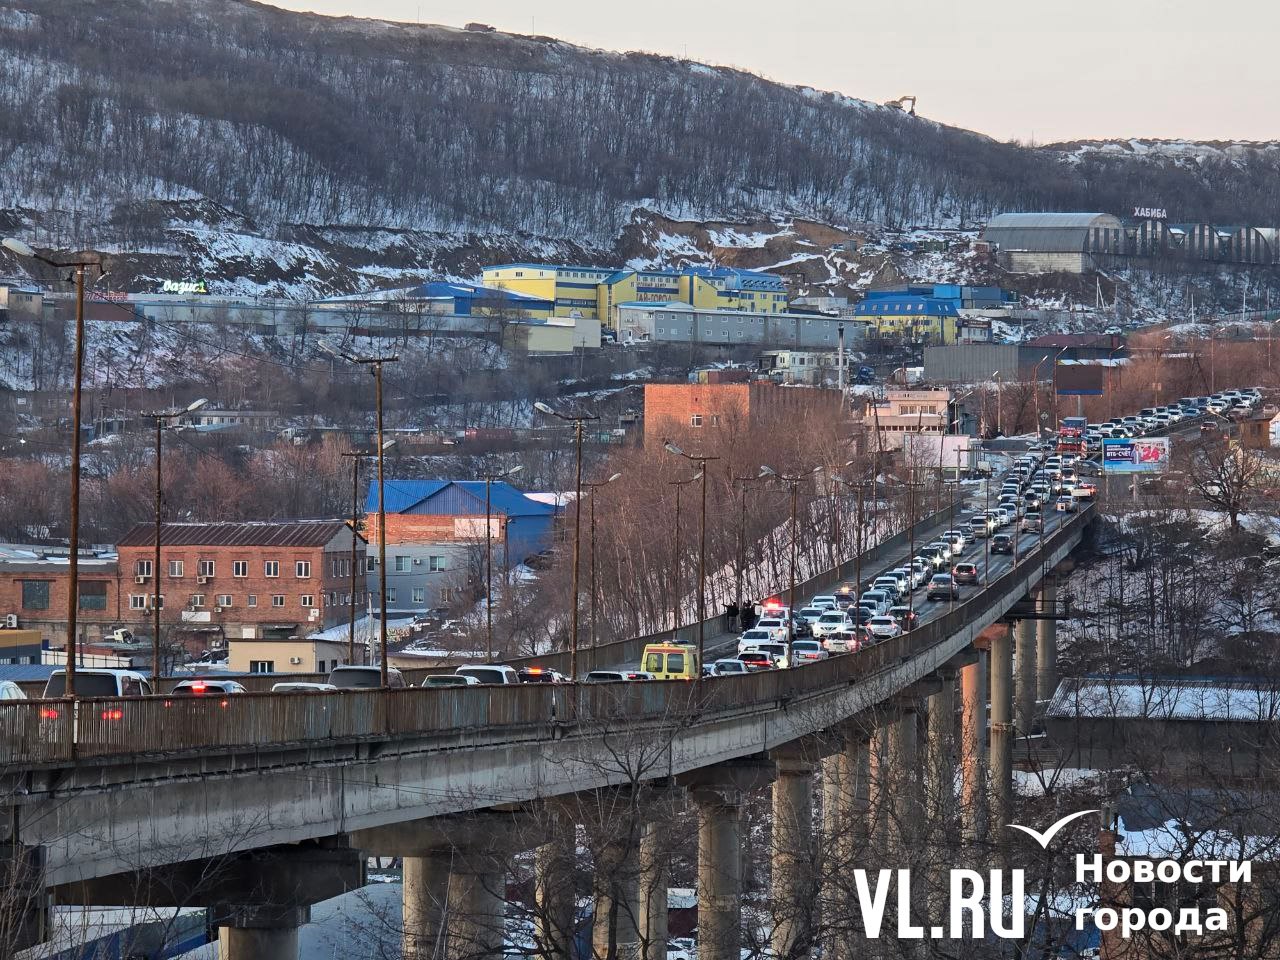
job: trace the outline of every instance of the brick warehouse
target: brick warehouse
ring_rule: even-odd
[[[184,633],[204,633],[231,639],[280,638],[305,635],[348,620],[351,601],[351,528],[343,519],[251,522],[168,523],[163,526],[160,583],[164,623],[180,624]],[[149,598],[153,592],[154,526],[141,523],[118,543],[121,621],[145,626],[150,617]],[[358,587],[354,603],[362,609],[366,601],[365,577],[366,541],[355,534]]]
[[[698,430],[727,427],[734,423],[754,425],[773,420],[792,419],[797,421],[812,415],[833,419],[841,418],[841,395],[839,390],[782,386],[760,381],[749,383],[646,384],[644,398],[644,440],[646,444],[661,443],[664,437],[686,436]]]

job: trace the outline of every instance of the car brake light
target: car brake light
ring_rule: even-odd
[[[230,702],[226,699],[224,699],[220,702],[220,706],[221,708],[225,708],[228,706],[228,702]]]
[[[203,695],[206,691],[206,684],[202,681],[194,681],[191,686],[192,693],[196,695]]]
[[[527,668],[526,672],[532,675],[539,675],[543,673],[543,668],[534,666]]]
[[[103,720],[112,721],[120,721],[123,717],[123,711],[118,708],[104,710],[101,715]]]
[[[41,719],[58,719],[60,715],[58,710],[53,708],[42,708],[40,711],[40,715]]]

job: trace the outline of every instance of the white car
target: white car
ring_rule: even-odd
[[[812,626],[812,635],[815,640],[820,640],[825,637],[848,630],[849,621],[844,611],[829,611],[821,616]]]
[[[777,638],[771,630],[754,627],[740,634],[737,645],[739,654],[762,643],[775,642]]]
[[[890,616],[875,616],[868,621],[866,628],[869,634],[878,639],[891,639],[901,635],[902,631],[898,621]]]
[[[810,601],[810,606],[817,606],[826,604],[833,608],[837,606],[837,599],[835,595],[816,595]]]
[[[806,622],[812,626],[824,613],[828,612],[834,607],[823,607],[816,604],[799,609],[798,618]]]
[[[751,629],[756,630],[769,630],[770,639],[776,642],[786,642],[788,631],[786,620],[778,617],[765,617],[758,620]]]

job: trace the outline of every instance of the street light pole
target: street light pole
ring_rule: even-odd
[[[85,269],[92,266],[102,272],[101,262],[87,260],[57,261],[40,254],[25,242],[12,238],[5,238],[0,244],[12,253],[24,257],[35,259],[57,269],[73,268],[76,294],[75,315],[75,341],[73,366],[72,431],[70,474],[70,496],[67,622],[67,659],[65,667],[65,696],[74,698],[78,639],[78,564],[82,391],[84,344],[84,309]]]
[[[357,356],[341,351],[324,341],[320,341],[318,345],[324,352],[357,365],[369,366],[375,381],[378,509],[379,589],[380,624],[379,631],[380,682],[383,689],[389,686],[387,655],[388,632],[387,589],[384,466],[384,455],[387,444],[384,444],[383,363],[396,362],[400,359],[396,355],[364,357]]]
[[[796,476],[789,476],[780,474],[765,465],[761,468],[762,476],[772,476],[790,486],[791,502],[791,528],[789,574],[787,629],[787,654],[789,661],[792,655],[792,644],[794,642],[795,592],[798,535],[798,487],[801,482],[822,471],[823,467],[819,466],[807,472]]]
[[[523,467],[518,465],[510,469],[496,473],[488,473],[484,475],[485,484],[486,538],[486,662],[493,662],[493,620],[492,615],[493,601],[492,578],[492,549],[493,541],[491,527],[491,484],[494,480],[507,478],[521,471]],[[504,531],[507,522],[504,517]]]
[[[350,574],[351,579],[349,604],[348,664],[355,664],[355,643],[357,583],[359,500],[359,468],[360,460],[365,454],[353,452],[346,452],[341,455],[352,459],[351,529]]]
[[[709,456],[696,456],[688,454],[669,440],[665,440],[664,449],[697,465],[701,481],[701,504],[699,530],[698,587],[697,591],[698,619],[698,640],[699,670],[697,676],[701,680],[701,667],[705,644],[705,625],[706,621],[705,598],[706,576],[705,568],[706,556],[706,528],[708,463],[721,458]]]
[[[591,558],[590,562],[589,589],[591,631],[590,636],[590,645],[592,649],[592,661],[591,668],[595,669],[595,647],[598,641],[597,632],[597,603],[598,599],[597,584],[597,571],[596,524],[594,507],[596,498],[596,491],[621,477],[621,473],[615,473],[603,481],[582,483],[588,491],[589,515],[589,538]]]
[[[1031,382],[1033,391],[1035,420],[1034,424],[1036,440],[1038,444],[1042,433],[1040,396],[1038,376],[1038,371],[1041,365],[1050,359],[1047,354],[1033,365]]]
[[[681,595],[681,555],[680,534],[681,498],[682,488],[700,479],[702,474],[697,474],[686,480],[668,481],[669,485],[674,486],[676,492],[673,539],[673,565],[672,632],[673,642],[677,642],[680,623]]]
[[[575,485],[574,546],[572,560],[572,588],[570,638],[570,677],[574,682],[577,678],[579,616],[580,539],[581,525],[582,453],[584,422],[600,420],[598,415],[562,413],[541,402],[535,402],[534,409],[545,415],[552,416],[574,424],[576,458]]]
[[[146,412],[141,415],[153,420],[155,427],[155,476],[154,511],[153,596],[152,600],[153,614],[152,673],[153,681],[157,681],[163,674],[161,642],[161,580],[162,508],[163,502],[162,481],[163,433],[166,422],[185,413],[193,412],[206,405],[207,399],[198,399],[184,409]]]
[[[767,476],[762,470],[756,477],[733,477],[732,482],[741,486],[738,532],[738,557],[735,588],[736,592],[735,604],[739,610],[739,627],[744,622],[743,613],[745,600],[744,593],[744,584],[746,564],[746,497],[748,484]]]

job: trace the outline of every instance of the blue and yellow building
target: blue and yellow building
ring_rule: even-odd
[[[758,313],[784,313],[787,309],[787,293],[783,279],[771,274],[726,267],[688,267],[677,270],[639,270],[570,265],[515,263],[486,267],[483,272],[484,286],[501,288],[553,303],[553,315],[567,317],[576,314],[617,329],[617,305],[637,302],[682,303],[699,310],[734,310]]]
[[[953,299],[896,291],[868,292],[863,301],[856,305],[855,318],[870,323],[871,335],[881,338],[936,345],[956,343],[960,319],[959,308]]]

